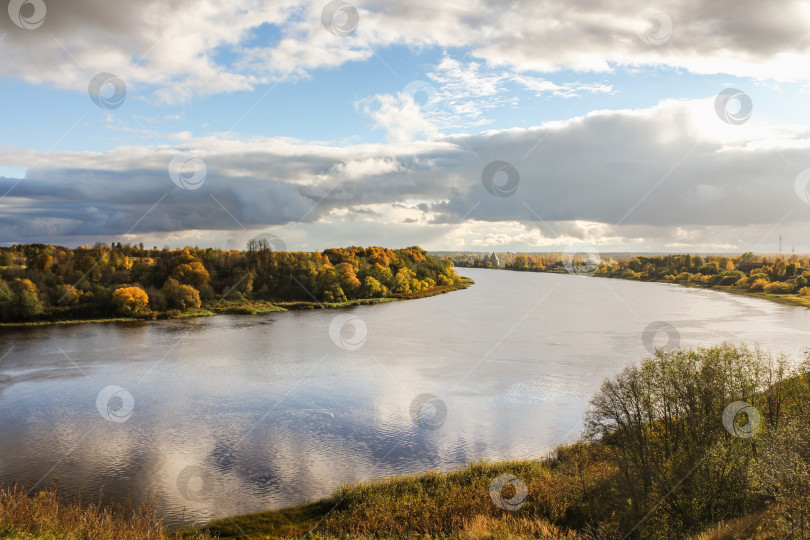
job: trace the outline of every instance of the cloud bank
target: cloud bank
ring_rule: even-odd
[[[151,234],[157,236],[202,231],[247,232],[267,227],[310,228],[328,241],[336,223],[344,227],[343,245],[355,235],[366,239],[388,232],[392,238],[407,237],[448,248],[504,246],[526,250],[564,244],[573,239],[660,249],[702,244],[707,231],[713,231],[715,249],[736,250],[754,247],[773,231],[774,224],[798,232],[810,222],[810,206],[796,194],[796,178],[810,163],[810,127],[802,125],[762,126],[752,122],[738,127],[722,122],[715,113],[713,99],[665,102],[644,110],[596,111],[574,119],[525,128],[441,137],[425,142],[336,146],[278,138],[244,141],[215,138],[193,138],[177,146],[122,147],[105,153],[13,151],[0,150],[0,161],[21,166],[35,165],[23,180],[0,178],[0,194],[8,192],[0,218],[0,237],[18,242],[44,241],[70,243],[83,238]],[[179,152],[199,157],[208,168],[200,189],[185,190],[171,182],[168,165]],[[484,168],[496,159],[511,164],[520,176],[515,194],[503,198],[489,193],[481,181]],[[502,186],[507,177],[499,172],[492,183]]]

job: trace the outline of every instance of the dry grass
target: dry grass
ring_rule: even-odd
[[[62,497],[55,486],[30,495],[18,484],[0,491],[0,537],[21,539],[76,540],[167,540],[178,536],[165,530],[155,510],[154,499],[138,507],[127,505],[102,505],[95,503],[85,503],[78,497],[70,501]],[[206,539],[211,537],[204,534],[197,534],[186,538]]]
[[[779,531],[774,522],[774,511],[772,507],[767,509],[752,513],[737,519],[716,524],[699,534],[692,537],[691,540],[736,540],[742,538],[753,540],[761,540],[784,539],[791,535]]]
[[[605,497],[613,497],[606,485],[617,475],[616,469],[605,463],[600,448],[593,445],[577,444],[559,448],[560,455],[555,459],[535,461],[478,462],[459,470],[397,477],[345,486],[328,499],[285,509],[235,516],[210,523],[206,529],[225,538],[256,538],[301,537],[311,530],[317,538],[553,538],[577,538],[569,529],[594,527],[612,519],[588,507],[589,501],[602,505]],[[490,495],[490,486],[495,478],[504,473],[515,475],[526,483],[528,494],[525,504],[515,513],[504,510],[494,504]],[[501,494],[507,499],[515,494],[506,488]]]
[[[459,540],[482,540],[495,538],[505,540],[528,538],[547,540],[556,539],[576,539],[583,538],[573,531],[567,531],[557,527],[542,519],[532,519],[517,517],[508,517],[504,519],[498,519],[487,516],[479,515],[469,521],[458,535]]]

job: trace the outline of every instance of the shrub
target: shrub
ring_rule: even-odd
[[[750,282],[752,283],[757,280],[760,279],[767,280],[765,281],[770,281],[769,274],[768,274],[761,272],[755,272],[757,273],[752,273],[750,276]]]
[[[703,283],[703,278],[702,274],[698,273],[690,276],[688,280],[689,283]]]
[[[750,290],[755,291],[761,291],[763,290],[765,286],[769,284],[769,281],[766,279],[757,279],[750,285]]]
[[[720,280],[718,281],[718,285],[734,285],[740,280],[745,278],[744,273],[736,270],[732,270],[724,273],[720,275]]]
[[[765,293],[772,294],[785,294],[792,293],[794,289],[793,285],[783,282],[775,282],[766,284],[763,289]]]

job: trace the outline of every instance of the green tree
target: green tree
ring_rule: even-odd
[[[14,320],[15,316],[15,297],[9,285],[4,280],[0,278],[0,320],[6,322]]]
[[[373,277],[367,276],[364,281],[362,291],[362,296],[369,298],[382,297],[388,295],[388,289]]]
[[[17,319],[28,320],[42,313],[44,309],[36,286],[31,280],[17,278],[11,284],[12,298],[12,312]]]
[[[740,437],[733,433],[738,417],[731,418],[732,424],[728,424],[728,406],[737,402],[747,402],[770,425],[776,425],[786,397],[778,390],[785,376],[786,360],[767,356],[756,350],[724,344],[714,347],[668,352],[660,351],[637,366],[628,367],[618,376],[605,382],[591,401],[586,416],[586,432],[590,438],[604,442],[611,450],[624,482],[622,488],[631,499],[631,521],[637,522],[650,513],[646,523],[651,529],[674,531],[694,531],[711,522],[737,515],[761,502],[749,472],[756,454],[757,438]],[[763,390],[763,381],[770,381],[768,388]]]

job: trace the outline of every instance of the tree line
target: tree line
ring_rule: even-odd
[[[267,240],[251,240],[245,251],[191,247],[172,249],[145,249],[142,245],[98,243],[73,249],[61,246],[33,244],[0,248],[0,321],[8,322],[124,316],[129,317],[173,316],[224,300],[303,301],[327,303],[410,294],[460,282],[451,261],[432,257],[419,247],[392,250],[379,247],[351,247],[312,252],[274,251]]]
[[[809,297],[810,260],[793,255],[786,258],[781,256],[767,257],[747,252],[739,256],[678,254],[603,258],[595,254],[591,256],[584,255],[570,256],[558,253],[537,255],[517,253],[498,253],[502,268],[510,270],[539,272],[568,271],[591,274],[602,277],[695,284],[709,286],[729,286],[772,294],[794,294]],[[471,267],[494,268],[489,258],[466,254],[455,254],[448,257],[459,267]]]

